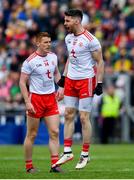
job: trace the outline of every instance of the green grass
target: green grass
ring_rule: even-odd
[[[34,146],[34,151],[33,162],[41,171],[36,174],[26,174],[24,168],[23,147],[21,146],[0,146],[0,178],[3,179],[59,179],[113,179],[134,179],[134,145],[126,145],[128,144],[120,145],[94,145],[94,143],[91,147],[91,162],[82,170],[75,170],[75,166],[78,160],[81,147],[80,145],[73,145],[73,151],[75,156],[74,160],[62,166],[63,170],[65,170],[65,174],[59,174],[49,173],[50,165],[50,157],[49,152],[47,146]],[[63,148],[61,146],[61,151]]]

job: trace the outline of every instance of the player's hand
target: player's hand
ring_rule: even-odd
[[[57,83],[57,85],[63,88],[64,88],[65,80],[65,76],[61,76],[61,78]]]
[[[32,102],[27,102],[26,105],[26,111],[30,113],[35,114],[36,112],[32,104],[30,103]]]
[[[56,99],[59,101],[63,100],[64,96],[64,88],[59,87],[56,93]]]
[[[94,91],[94,94],[99,95],[101,95],[103,92],[103,83],[98,83]]]

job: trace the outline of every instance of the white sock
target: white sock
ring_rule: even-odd
[[[71,152],[69,151],[73,152],[72,151],[71,147],[66,147],[65,145],[64,150],[64,152]]]
[[[83,156],[87,156],[88,154],[88,152],[86,152],[82,151],[81,153],[81,157],[83,154]]]

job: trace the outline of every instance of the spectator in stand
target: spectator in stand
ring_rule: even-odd
[[[34,21],[37,23],[39,30],[43,32],[44,31],[49,31],[50,27],[49,19],[50,20],[48,13],[48,5],[45,3],[43,3],[42,6],[40,6],[38,11],[37,12],[34,16]]]
[[[128,35],[128,39],[126,47],[128,50],[132,49],[134,46],[134,27],[130,29],[129,28]]]
[[[49,32],[51,36],[53,41],[57,40],[57,33],[58,32],[54,31],[54,28],[56,30],[57,29],[59,24],[60,24],[61,20],[61,19],[59,11],[59,5],[57,1],[54,0],[50,2],[49,7],[49,17],[50,27]]]
[[[119,97],[116,95],[115,91],[115,87],[112,85],[108,85],[106,89],[106,94],[105,92],[103,96],[102,94],[102,98],[98,107],[99,107],[100,115],[101,116],[100,119],[99,124],[100,122],[100,142],[104,144],[106,144],[110,142],[114,142],[115,133],[115,129],[116,121],[120,120],[119,119],[121,105],[121,101]]]
[[[117,72],[128,72],[129,73],[132,69],[132,63],[130,58],[129,60],[129,57],[127,53],[127,50],[124,48],[120,48],[118,53],[115,55],[117,56],[114,63],[114,71]]]

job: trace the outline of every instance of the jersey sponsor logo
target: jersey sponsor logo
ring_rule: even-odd
[[[71,42],[70,38],[67,42],[69,45]]]
[[[73,44],[73,45],[77,45],[76,44],[78,40],[79,39],[74,39]]]
[[[37,68],[43,65],[41,64],[36,64],[36,66]]]
[[[53,80],[47,80],[46,82],[45,80],[43,86],[46,87],[47,87],[51,88],[53,85]]]

